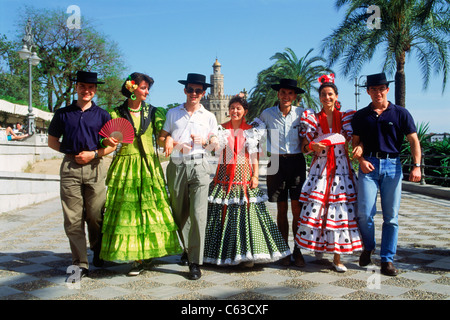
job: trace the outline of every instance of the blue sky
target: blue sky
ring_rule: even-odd
[[[277,52],[282,52],[287,47],[292,48],[300,58],[313,48],[312,56],[319,55],[320,42],[339,25],[343,18],[344,11],[335,9],[333,0],[158,0],[134,1],[79,0],[59,1],[0,0],[0,32],[11,38],[15,35],[19,9],[24,5],[31,5],[37,8],[61,9],[65,12],[70,5],[77,5],[81,11],[81,16],[92,19],[98,30],[117,43],[126,63],[128,73],[136,71],[147,73],[156,80],[150,92],[149,102],[157,106],[184,102],[183,86],[177,81],[185,78],[188,72],[202,73],[209,77],[212,72],[212,65],[217,57],[222,66],[225,82],[225,94],[234,94],[245,88],[248,92],[254,87],[257,73],[272,64],[270,57]],[[413,56],[409,56],[406,68],[407,93],[406,104],[416,123],[429,122],[431,132],[450,132],[450,115],[449,88],[442,94],[442,76],[435,76],[426,91],[422,90],[422,77]],[[344,109],[355,109],[355,93],[354,80],[342,77],[335,65],[336,85],[340,88],[339,97]],[[361,75],[381,72],[382,57],[378,57],[364,67]],[[361,89],[358,110],[371,102],[365,91]],[[388,98],[394,102],[394,88],[393,84]]]

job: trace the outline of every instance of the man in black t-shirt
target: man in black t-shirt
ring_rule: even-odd
[[[356,153],[360,147],[363,151],[363,156],[359,158],[358,189],[358,222],[364,245],[364,250],[359,259],[360,266],[366,266],[371,262],[370,256],[375,248],[375,235],[374,216],[376,212],[376,204],[377,194],[379,190],[383,215],[383,225],[380,255],[381,261],[381,272],[386,275],[394,276],[399,273],[393,264],[397,246],[398,230],[398,213],[400,205],[402,178],[403,177],[401,164],[399,156],[405,134],[410,145],[414,166],[409,176],[410,181],[419,182],[421,178],[420,164],[421,160],[421,149],[414,122],[409,112],[404,108],[393,104],[386,99],[389,91],[389,81],[387,81],[384,73],[367,76],[367,91],[372,101],[367,107],[356,112],[352,121],[353,133],[353,146]]]
[[[65,154],[60,171],[60,188],[61,202],[63,211],[65,232],[68,237],[72,254],[72,265],[79,267],[79,277],[87,276],[89,268],[85,230],[85,223],[87,223],[90,246],[94,253],[93,262],[95,266],[101,266],[103,261],[99,257],[101,242],[102,213],[106,198],[106,189],[105,182],[107,170],[103,165],[102,157],[114,151],[116,147],[105,147],[100,141],[99,133],[105,123],[111,119],[109,113],[96,105],[92,100],[95,96],[98,82],[96,73],[79,71],[75,80],[78,99],[68,106],[57,110],[49,126],[48,133],[48,147]],[[111,141],[109,145],[117,145],[116,141]]]

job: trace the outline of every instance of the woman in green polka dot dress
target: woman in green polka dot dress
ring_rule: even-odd
[[[248,111],[248,104],[244,98],[237,96],[230,100],[229,107],[230,121],[219,126],[219,131],[218,135],[221,152],[217,169],[215,176],[210,186],[204,257],[206,263],[221,265],[236,265],[242,263],[246,266],[251,266],[255,263],[264,263],[276,261],[291,254],[288,247],[266,207],[265,203],[267,196],[258,187],[258,143],[264,132],[264,124],[257,119],[252,125],[246,123],[244,117]]]

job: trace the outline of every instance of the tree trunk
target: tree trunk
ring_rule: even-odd
[[[50,87],[51,86],[47,85],[47,100],[48,98],[47,106],[50,112],[51,112],[55,111],[53,109],[53,92]]]
[[[395,104],[406,108],[406,79],[404,67],[405,65],[405,59],[406,53],[404,52],[400,55],[401,56],[396,58],[396,62],[397,68],[395,75]]]

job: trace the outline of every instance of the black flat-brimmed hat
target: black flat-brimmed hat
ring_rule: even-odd
[[[198,84],[203,85],[204,88],[211,87],[213,85],[206,83],[206,76],[201,74],[193,73],[189,73],[186,80],[179,80],[178,82],[182,84],[186,85],[189,83],[194,84]]]
[[[78,71],[77,73],[77,77],[75,79],[71,78],[70,80],[72,81],[86,83],[103,84],[106,82],[98,81],[97,77],[97,73],[93,72],[82,71]]]
[[[297,86],[297,81],[292,79],[280,79],[280,83],[278,84],[271,85],[271,88],[277,91],[282,88],[291,89],[292,89],[296,92],[294,93],[300,94],[305,93],[305,91]]]
[[[388,81],[384,72],[382,73],[375,74],[369,75],[367,76],[367,80],[365,85],[361,85],[361,87],[366,87],[383,85],[387,85],[392,82],[394,82],[394,80],[392,80]]]

